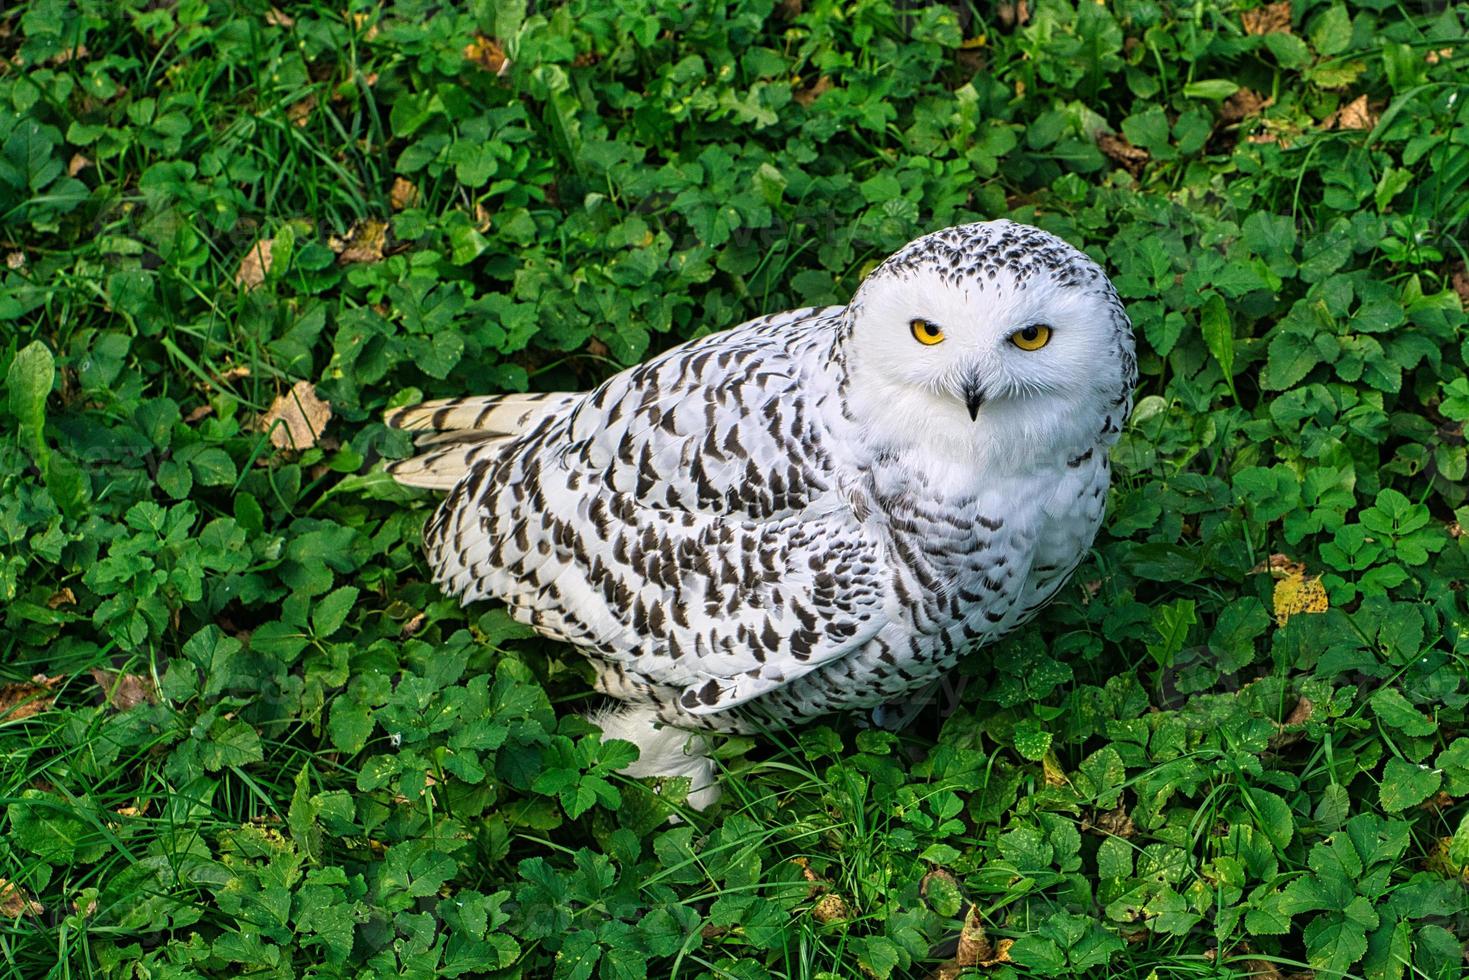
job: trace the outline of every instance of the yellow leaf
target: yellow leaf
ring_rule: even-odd
[[[1293,571],[1275,583],[1273,594],[1273,610],[1278,625],[1285,626],[1292,615],[1300,613],[1315,614],[1323,613],[1329,609],[1329,601],[1319,576],[1306,577],[1302,571]]]

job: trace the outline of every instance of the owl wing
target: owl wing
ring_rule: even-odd
[[[578,645],[634,688],[673,689],[684,711],[699,714],[725,710],[770,692],[866,644],[894,615],[880,541],[862,525],[836,480],[828,419],[837,393],[825,368],[840,308],[797,311],[756,321],[678,348],[616,376],[563,411],[550,414],[487,461],[475,462],[452,490],[425,534],[430,558],[446,588],[469,599],[495,597],[544,634]]]

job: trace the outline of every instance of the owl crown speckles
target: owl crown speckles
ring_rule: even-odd
[[[638,743],[643,756],[628,772],[692,776],[706,803],[714,791],[706,743],[689,743],[688,730],[739,731],[894,701],[937,680],[966,651],[993,641],[1029,619],[1053,596],[1088,549],[1102,516],[1108,477],[1107,453],[1129,409],[1135,370],[1130,323],[1104,272],[1080,251],[1040,229],[1003,221],[946,228],[908,244],[872,271],[849,306],[779,312],[679,346],[610,378],[591,392],[473,397],[397,410],[388,424],[424,431],[423,455],[391,467],[400,482],[449,491],[424,534],[436,581],[464,601],[499,599],[515,618],[581,651],[596,667],[598,689],[622,704],[596,718],[606,733]]]

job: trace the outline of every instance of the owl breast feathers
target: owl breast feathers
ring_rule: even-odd
[[[421,431],[422,455],[390,467],[400,482],[449,491],[424,533],[435,580],[464,601],[494,598],[541,633],[573,645],[596,665],[599,689],[665,724],[732,731],[893,701],[936,680],[961,654],[1015,629],[1050,599],[1085,553],[1101,520],[1109,476],[1107,454],[1129,410],[1135,371],[1130,324],[1106,276],[1086,255],[1039,229],[1003,221],[954,227],[918,239],[871,272],[848,305],[777,313],[673,348],[585,393],[511,394],[433,402],[389,413],[389,425]]]

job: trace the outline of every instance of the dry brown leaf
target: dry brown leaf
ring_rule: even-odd
[[[1274,579],[1281,579],[1296,575],[1303,575],[1307,566],[1302,562],[1296,561],[1282,553],[1272,553],[1266,561],[1258,564],[1250,570],[1253,575],[1268,571]]]
[[[48,63],[55,66],[64,65],[74,60],[85,59],[90,53],[86,45],[82,44],[73,47],[64,49],[49,59]]]
[[[1446,791],[1439,790],[1428,799],[1418,805],[1418,809],[1435,813],[1454,805],[1456,800]]]
[[[405,638],[410,637],[421,628],[426,619],[426,614],[420,611],[403,624],[400,630],[400,637]]]
[[[1096,819],[1095,828],[1109,835],[1125,838],[1131,838],[1137,833],[1134,822],[1123,805],[1119,804],[1115,809],[1099,814]]]
[[[40,674],[30,683],[9,683],[0,685],[0,722],[10,722],[32,717],[50,708],[55,700],[48,693],[62,678],[45,678]],[[50,683],[37,683],[40,681],[47,681]]]
[[[0,878],[0,916],[14,919],[26,915],[39,915],[44,911],[43,907],[31,898],[21,886]]]
[[[1291,33],[1291,3],[1287,0],[1280,2],[1269,4],[1242,13],[1242,22],[1246,35],[1263,35],[1275,33]]]
[[[842,897],[832,891],[822,896],[816,903],[812,911],[813,917],[822,924],[847,921],[853,916],[850,907]]]
[[[475,228],[482,233],[487,232],[491,227],[493,223],[493,213],[481,202],[477,202],[475,206]]]
[[[204,403],[197,406],[188,413],[183,419],[185,424],[193,424],[208,416],[213,413],[213,406],[207,403]]]
[[[328,241],[329,248],[337,254],[339,264],[372,263],[382,261],[387,242],[387,223],[377,219],[366,219],[355,224],[349,231],[345,238],[331,236]]]
[[[1135,177],[1140,176],[1143,168],[1150,158],[1147,150],[1133,145],[1123,137],[1112,133],[1101,132],[1097,136],[1097,144],[1103,153]]]
[[[76,604],[76,598],[74,592],[68,587],[63,587],[51,595],[46,602],[47,607],[54,610],[66,606],[72,606]]]
[[[67,170],[68,176],[74,177],[84,169],[92,165],[92,161],[88,158],[79,153],[74,153],[68,163]]]
[[[1314,704],[1310,699],[1303,696],[1298,699],[1297,704],[1283,722],[1284,726],[1302,725],[1314,715]]]
[[[273,239],[261,239],[252,246],[242,260],[234,280],[235,284],[243,290],[248,292],[262,285],[271,266]]]
[[[1458,267],[1453,273],[1451,279],[1452,288],[1459,297],[1464,308],[1469,311],[1469,264],[1461,261]]]
[[[1225,100],[1221,108],[1221,120],[1226,123],[1233,123],[1258,114],[1264,109],[1274,104],[1274,98],[1263,96],[1251,89],[1241,88]]]
[[[1001,25],[1007,30],[1018,25],[1022,26],[1030,20],[1030,10],[1028,0],[1016,0],[1016,2],[1002,2],[997,5],[996,12]]]
[[[1456,540],[1462,537],[1463,533],[1463,529],[1459,521],[1453,521],[1446,526],[1446,530],[1450,537]]]
[[[230,368],[218,375],[216,380],[223,384],[227,384],[236,380],[251,376],[251,370],[248,366],[238,365]]]
[[[295,25],[295,19],[276,8],[272,7],[266,14],[264,18],[265,22],[270,25],[289,29]]]
[[[418,189],[414,183],[400,176],[396,177],[390,191],[390,203],[393,211],[400,211],[416,203],[419,195]]]
[[[14,251],[6,254],[6,267],[11,270],[18,270],[24,268],[27,264],[27,260],[25,254],[20,251]]]
[[[102,690],[108,704],[118,711],[127,711],[141,704],[156,704],[158,699],[157,694],[150,680],[139,675],[125,673],[99,668],[92,668],[89,673]]]
[[[287,118],[296,126],[303,127],[308,124],[311,114],[317,105],[318,99],[317,94],[313,92],[287,108]]]
[[[795,102],[804,107],[808,107],[818,98],[834,86],[829,76],[821,75],[809,86],[795,92],[792,97]]]
[[[971,905],[961,930],[954,956],[940,964],[931,975],[931,980],[955,980],[965,971],[991,959],[994,955],[994,949],[989,941],[977,909]]]
[[[315,446],[321,433],[332,417],[331,404],[320,398],[309,381],[297,381],[289,392],[276,398],[270,409],[262,419],[261,427],[268,432],[270,440],[277,448],[302,450]]]
[[[1440,48],[1442,49],[1430,50],[1425,54],[1425,62],[1430,65],[1436,65],[1442,60],[1453,56],[1455,50],[1451,47]]]
[[[1370,110],[1367,97],[1364,93],[1345,106],[1340,108],[1323,122],[1323,128],[1333,128],[1339,130],[1369,130],[1378,122],[1378,115]]]
[[[464,57],[479,68],[498,76],[503,76],[508,70],[511,63],[498,40],[481,34],[476,34],[474,38],[463,50]]]

